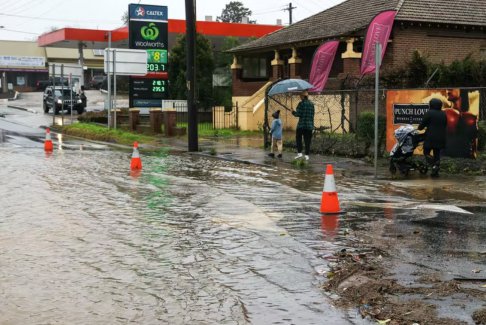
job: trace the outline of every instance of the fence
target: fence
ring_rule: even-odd
[[[239,124],[238,117],[239,113],[237,101],[233,106],[229,107],[225,107],[221,106],[217,107],[213,107],[213,125],[215,129],[234,128],[238,128]]]
[[[375,106],[375,92],[373,89],[357,90],[324,91],[320,93],[310,95],[309,98],[314,104],[315,108],[315,114],[314,123],[316,130],[334,133],[351,133],[355,131],[358,123],[358,118],[359,114],[366,111],[370,111],[374,112]],[[291,111],[296,109],[300,99],[297,94],[282,94],[270,97],[266,109],[264,125],[271,125],[271,114],[277,110],[280,110],[280,115],[285,129],[290,130],[295,130],[298,119],[291,114]],[[474,100],[471,96],[475,96],[479,102],[479,108],[477,112],[479,120],[486,120],[486,88],[460,88],[475,94],[470,95],[470,101]],[[424,91],[424,93],[434,93],[434,96],[442,96],[446,107],[451,104],[447,102],[447,88],[441,88],[439,89],[409,89],[412,91]],[[387,89],[381,89],[379,93],[379,114],[386,117],[386,97]],[[428,102],[429,97],[425,97],[421,100]]]
[[[238,105],[237,103],[231,107],[216,106],[208,109],[200,107],[199,106],[197,112],[198,128],[200,130],[230,128],[238,128]],[[173,108],[176,112],[176,122],[178,127],[187,127],[189,116],[186,101],[166,101],[164,108]]]

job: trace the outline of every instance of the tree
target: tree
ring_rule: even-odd
[[[213,56],[212,45],[209,39],[201,34],[196,34],[196,98],[200,106],[206,108],[213,106],[212,80],[214,68],[214,60]],[[169,78],[170,84],[169,88],[170,94],[170,98],[175,99],[187,99],[186,74],[187,69],[186,58],[186,36],[185,34],[178,37],[176,43],[170,52],[169,59]]]
[[[228,107],[232,107],[232,76],[230,67],[233,61],[233,54],[226,52],[226,51],[239,45],[241,41],[236,37],[226,37],[223,41],[222,45],[220,50],[214,52],[215,60],[215,75],[217,75],[221,83],[213,88],[213,96],[215,105]]]
[[[252,11],[245,7],[244,7],[242,3],[238,1],[232,1],[228,3],[222,11],[221,16],[217,16],[217,21],[225,22],[240,23],[242,22],[243,17],[249,17],[252,13]]]
[[[128,25],[129,21],[128,10],[124,12],[121,18],[121,21],[122,19],[124,25]]]

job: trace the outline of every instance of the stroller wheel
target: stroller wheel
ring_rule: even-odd
[[[405,169],[400,169],[400,173],[404,176],[408,176],[409,174],[409,169],[407,168],[403,168]]]
[[[394,163],[390,163],[390,165],[389,170],[391,174],[396,174],[397,170],[397,169]]]
[[[426,164],[422,164],[422,163],[418,165],[418,169],[420,173],[420,174],[424,175],[427,174],[428,170],[428,166]]]

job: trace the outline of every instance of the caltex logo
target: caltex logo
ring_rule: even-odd
[[[135,12],[136,14],[136,16],[141,16],[141,17],[145,16],[145,11],[143,7],[138,7]]]

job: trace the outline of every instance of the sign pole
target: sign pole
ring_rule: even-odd
[[[376,42],[375,61],[375,117],[374,144],[374,163],[375,173],[374,177],[377,178],[378,168],[377,164],[378,156],[378,127],[379,121],[378,117],[379,111],[379,80],[380,76],[379,72],[381,64],[381,44],[378,42]]]
[[[114,49],[113,52],[113,71],[114,93],[113,97],[114,97],[113,101],[114,117],[114,129],[118,128],[117,127],[117,106],[116,102],[117,94],[117,90],[116,71],[116,49]]]
[[[195,73],[196,68],[195,63],[195,45],[196,29],[195,25],[196,7],[196,0],[185,0],[186,18],[186,42],[187,64],[187,76],[186,76],[188,92],[187,100],[188,114],[188,151],[193,152],[198,151],[198,131],[197,108],[195,104],[195,86],[196,88]]]
[[[109,31],[108,34],[108,40],[107,65],[107,80],[108,108],[108,115],[107,119],[108,123],[108,128],[111,128],[111,107],[112,103],[111,92],[111,67],[110,67],[112,63],[111,58],[111,31]]]
[[[73,95],[72,78],[72,73],[70,73],[69,76],[69,80],[70,98],[71,102],[70,113],[71,117],[70,124],[72,124],[73,120]]]
[[[55,93],[55,64],[53,64],[52,67],[52,83],[53,87],[52,92],[52,99],[55,100],[54,97]],[[53,122],[52,124],[54,127],[55,123],[55,101],[53,103]]]
[[[61,125],[64,126],[64,64],[61,64],[61,79],[60,77],[61,85],[61,121]]]

